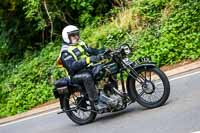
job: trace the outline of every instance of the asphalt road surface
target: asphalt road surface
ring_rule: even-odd
[[[172,77],[170,77],[171,90],[171,94],[167,102],[164,106],[154,109],[146,109],[135,103],[130,106],[125,110],[117,113],[112,114],[98,115],[95,122],[87,125],[79,126],[75,124],[64,114],[57,115],[55,111],[44,114],[34,117],[23,120],[18,121],[8,124],[0,125],[0,133],[103,133],[166,133],[190,133],[200,131],[200,70],[193,71]]]

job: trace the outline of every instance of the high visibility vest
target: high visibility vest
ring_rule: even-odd
[[[85,49],[87,49],[87,47],[85,43],[81,41],[82,42],[80,42],[76,45],[69,46],[67,50],[69,54],[70,53],[73,57],[76,61],[77,61],[81,59],[84,59],[88,57],[88,55]]]
[[[60,54],[57,60],[57,64],[59,67],[63,67],[63,66],[62,62],[60,58],[61,58],[61,54],[63,51],[67,51],[68,53],[72,55],[73,58],[77,61],[81,59],[85,59],[85,58],[89,57],[89,56],[85,49],[87,49],[87,45],[82,41],[79,42],[75,45],[64,45],[62,46]]]

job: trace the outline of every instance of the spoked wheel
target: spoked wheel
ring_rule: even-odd
[[[160,106],[164,104],[167,100],[169,96],[170,92],[170,85],[167,77],[159,68],[151,67],[149,68],[141,68],[137,71],[138,75],[137,74],[137,79],[133,79],[129,80],[129,87],[133,90],[132,93],[134,93],[135,96],[138,103],[145,107],[150,108],[155,108]]]
[[[91,111],[95,109],[91,103],[88,98],[84,97],[85,96],[78,91],[68,96],[68,98],[63,98],[65,99],[64,104],[66,111],[66,113],[71,120],[76,123],[80,125],[86,124],[92,122],[96,117],[96,113],[93,111]]]

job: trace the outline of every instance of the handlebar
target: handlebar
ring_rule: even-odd
[[[102,59],[108,59],[112,57],[114,55],[123,55],[121,56],[126,55],[127,55],[131,53],[132,50],[128,44],[123,44],[121,45],[117,48],[113,50],[110,49],[106,49],[102,55]]]

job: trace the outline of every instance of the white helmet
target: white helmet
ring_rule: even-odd
[[[71,42],[69,38],[69,35],[72,34],[79,34],[79,30],[76,26],[70,25],[67,26],[63,29],[62,34],[63,41],[69,44],[71,44]]]

